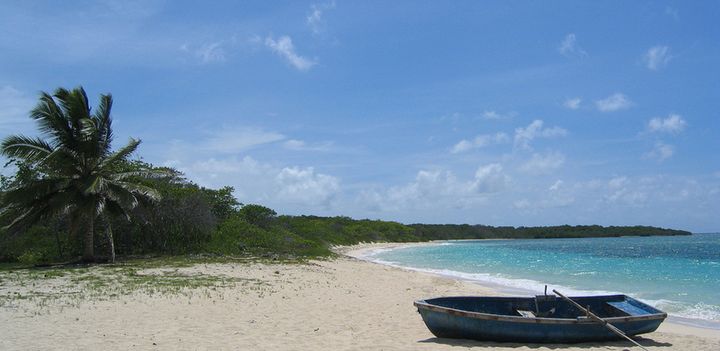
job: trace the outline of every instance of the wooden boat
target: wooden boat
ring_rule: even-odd
[[[535,297],[444,297],[421,300],[414,303],[427,326],[434,335],[441,338],[457,338],[496,341],[543,343],[571,343],[591,341],[620,340],[622,335],[612,331],[608,323],[628,335],[636,335],[655,331],[668,314],[625,295],[570,297],[575,303],[588,308],[592,312],[582,311],[571,302],[553,295],[540,295]]]

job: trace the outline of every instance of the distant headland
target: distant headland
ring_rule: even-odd
[[[456,239],[481,239],[520,238],[524,239],[537,238],[575,238],[598,237],[645,236],[659,236],[692,235],[689,231],[662,228],[650,226],[618,226],[580,225],[572,226],[568,225],[537,227],[523,227],[501,226],[497,227],[482,225],[457,225],[447,224],[443,225],[431,224],[414,224],[410,226],[415,229],[418,236],[432,240],[443,239],[447,240]]]

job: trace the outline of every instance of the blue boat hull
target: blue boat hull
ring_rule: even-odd
[[[435,336],[443,338],[457,338],[508,342],[547,343],[572,343],[594,341],[616,340],[620,338],[603,325],[589,319],[572,310],[565,301],[553,301],[553,311],[558,311],[559,316],[542,317],[513,315],[509,312],[501,314],[496,310],[514,310],[518,307],[538,310],[532,298],[462,297],[422,300],[415,303],[426,325]],[[608,321],[628,335],[635,335],[655,331],[666,316],[666,314],[631,298],[621,295],[612,295],[611,303],[624,303],[628,305],[624,309],[616,311],[612,307],[603,306],[604,300],[592,301],[597,310],[606,307],[605,314],[617,314],[606,317]],[[572,297],[580,301],[597,298],[598,297]],[[565,318],[574,312],[575,318]]]

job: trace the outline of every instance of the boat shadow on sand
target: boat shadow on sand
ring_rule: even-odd
[[[488,347],[494,349],[516,349],[522,347],[533,349],[548,349],[555,350],[585,348],[591,348],[604,349],[608,347],[631,350],[635,348],[626,341],[590,342],[582,343],[560,344],[524,343],[493,342],[489,341],[478,341],[466,339],[435,338],[435,337],[417,341],[420,343],[438,344],[468,348],[475,347]],[[672,347],[673,344],[666,342],[661,342],[645,337],[636,336],[633,339],[645,347]]]

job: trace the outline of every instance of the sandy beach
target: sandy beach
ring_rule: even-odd
[[[130,350],[455,350],[468,348],[494,350],[617,350],[632,349],[624,342],[565,345],[529,345],[437,339],[427,330],[412,304],[416,299],[445,295],[495,294],[491,288],[437,276],[389,267],[345,256],[339,258],[298,264],[250,263],[218,263],[179,267],[150,268],[136,273],[141,276],[184,275],[190,277],[220,277],[229,284],[184,288],[174,292],[153,293],[143,289],[122,293],[110,286],[95,291],[100,292],[70,299],[52,295],[58,291],[72,291],[79,281],[62,277],[31,280],[14,279],[6,272],[0,279],[0,294],[3,298],[0,310],[0,350]],[[720,331],[688,327],[665,322],[658,331],[636,339],[651,350],[720,350]],[[356,255],[358,251],[379,246],[361,245],[341,250],[348,255]],[[8,298],[12,296],[30,296],[35,298]]]

